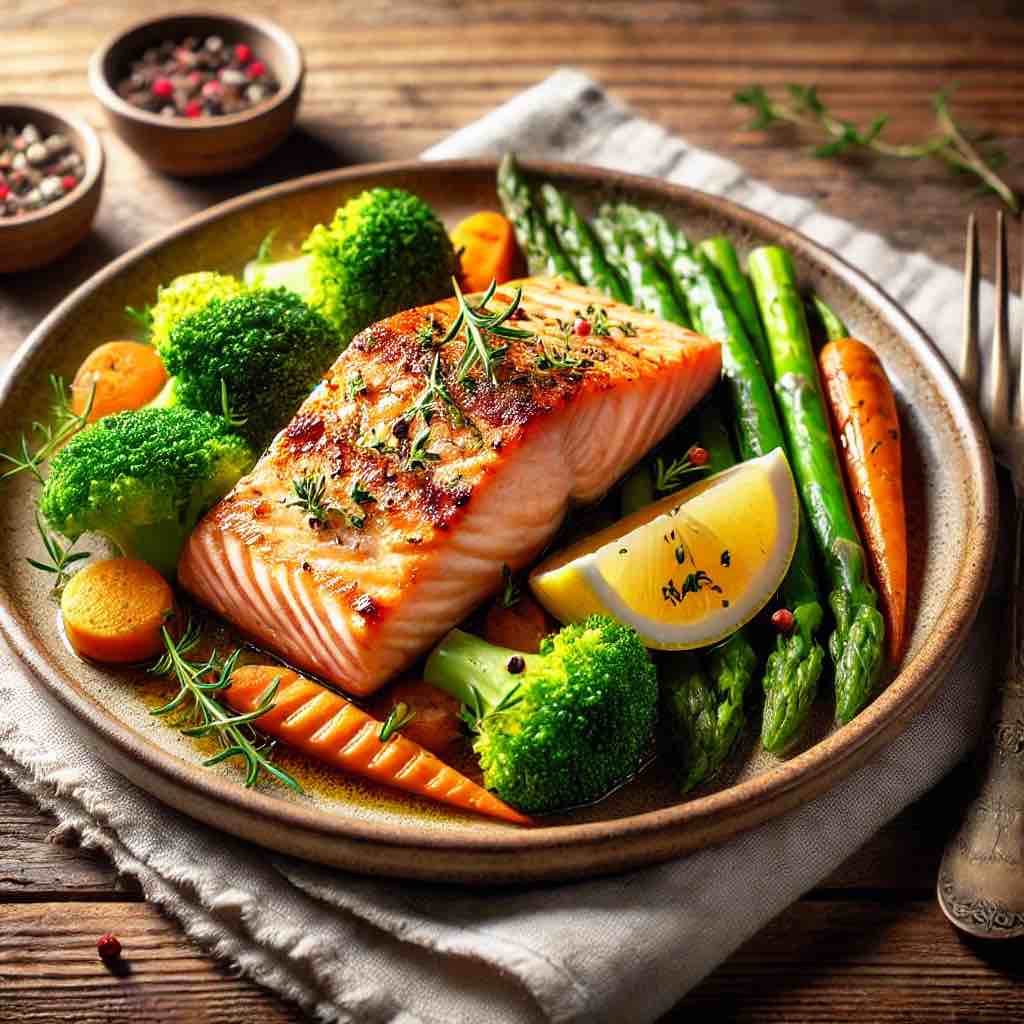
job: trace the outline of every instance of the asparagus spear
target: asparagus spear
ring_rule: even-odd
[[[600,243],[585,220],[581,217],[569,199],[551,184],[541,186],[542,213],[563,250],[578,270],[580,279],[588,285],[619,301],[628,304],[632,303],[632,293],[626,280],[606,259]]]
[[[751,284],[741,268],[734,248],[729,240],[721,236],[715,236],[700,243],[700,248],[716,269],[736,311],[740,316],[748,337],[753,344],[766,374],[771,364],[767,341]]]
[[[740,456],[744,460],[759,457],[779,447],[786,448],[784,434],[765,374],[743,322],[706,251],[693,249],[683,234],[659,215],[620,205],[614,214],[619,223],[645,232],[645,237],[673,268],[700,331],[722,341],[725,382],[737,426]],[[805,516],[801,513],[795,554],[779,592],[780,602],[794,615],[794,627],[787,636],[780,635],[768,659],[763,682],[765,701],[762,723],[762,745],[771,753],[780,753],[794,741],[805,724],[816,695],[825,653],[815,638],[823,618],[810,535]]]
[[[867,579],[865,554],[852,517],[824,403],[808,329],[791,259],[786,251],[777,247],[763,247],[750,254],[749,268],[768,337],[778,398],[801,496],[833,586],[829,601],[837,624],[829,643],[835,667],[836,717],[841,724],[850,721],[868,702],[878,679],[882,663],[884,627],[874,591]]]
[[[758,662],[747,628],[741,628],[724,642],[705,654],[695,667],[692,655],[666,654],[659,659],[660,677],[665,677],[663,707],[675,748],[682,791],[687,791],[717,771],[732,749],[745,724],[744,700]],[[709,454],[708,468],[715,473],[728,468],[736,461],[729,435],[716,404],[711,400],[698,412],[698,435],[700,444]],[[702,662],[705,672],[696,671]]]
[[[580,277],[575,266],[563,250],[553,229],[540,213],[529,185],[511,154],[506,154],[499,167],[497,181],[497,191],[506,214],[512,223],[520,246],[526,257],[531,273],[559,276],[575,283],[580,283]]]
[[[849,332],[846,326],[838,316],[816,293],[811,296],[811,307],[815,315],[820,322],[827,340],[832,341],[849,337]]]
[[[664,320],[688,327],[693,326],[684,302],[676,290],[669,274],[646,250],[642,242],[629,233],[621,231],[618,225],[603,211],[593,222],[594,231],[604,246],[607,258],[628,280],[633,296],[633,305],[651,312]]]

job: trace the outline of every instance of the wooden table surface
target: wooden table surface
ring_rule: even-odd
[[[127,0],[85,4],[62,0],[13,1],[3,16],[0,93],[44,100],[81,114],[102,130],[109,160],[106,190],[95,232],[72,257],[47,270],[0,279],[0,357],[7,356],[51,305],[109,259],[191,213],[237,193],[301,173],[365,161],[411,156],[566,63],[583,68],[641,111],[695,142],[734,158],[777,187],[813,197],[828,210],[882,233],[894,243],[957,264],[967,212],[997,207],[935,165],[861,161],[823,163],[809,158],[792,139],[752,132],[729,98],[747,83],[816,82],[841,115],[861,121],[888,112],[894,138],[911,138],[929,123],[929,94],[955,80],[957,114],[1001,135],[1019,188],[1024,164],[1024,13],[1019,0],[872,3],[867,0],[724,0],[720,2],[489,0],[485,2],[248,2],[292,30],[306,51],[309,76],[298,129],[284,148],[242,179],[186,184],[153,174],[110,135],[86,87],[85,64],[94,46],[139,9]],[[1024,1018],[1022,946],[968,942],[947,926],[932,897],[939,853],[968,778],[962,769],[885,829],[831,878],[772,922],[683,1001],[668,1019],[775,1022],[1008,1021]],[[56,1024],[70,1021],[118,1024],[146,1017],[166,1024],[299,1021],[300,1012],[213,962],[101,859],[52,840],[50,819],[0,780],[0,1020]],[[130,973],[115,977],[94,957],[95,938],[109,929],[120,936],[130,958]],[[145,10],[175,10],[174,4],[151,0]]]

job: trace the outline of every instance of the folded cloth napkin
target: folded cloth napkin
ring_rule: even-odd
[[[84,731],[55,704],[5,649],[0,655],[0,769],[91,847],[102,849],[209,952],[297,1002],[319,1020],[348,1022],[653,1021],[765,923],[832,871],[887,821],[928,789],[966,753],[979,727],[994,646],[990,614],[984,613],[934,702],[872,763],[808,805],[719,847],[618,877],[556,886],[484,891],[358,877],[267,852],[184,818],[125,781],[95,756]],[[723,195],[780,219],[838,250],[884,285],[948,351],[956,344],[961,275],[922,256],[897,252],[883,240],[823,213],[811,202],[760,185],[734,164],[689,146],[607,98],[591,79],[563,70],[425,154],[429,159],[515,150],[657,175]]]

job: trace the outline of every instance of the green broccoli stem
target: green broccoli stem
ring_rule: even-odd
[[[303,299],[308,300],[313,291],[311,269],[313,254],[304,254],[291,259],[275,262],[267,262],[253,261],[246,266],[243,275],[243,281],[249,287],[271,288],[284,287],[300,295]]]
[[[139,559],[146,562],[172,582],[176,577],[178,557],[194,525],[194,519],[190,516],[184,525],[165,522],[151,525],[134,527],[121,524],[105,527],[101,534],[115,545],[124,557]]]
[[[441,642],[428,657],[424,670],[424,680],[443,690],[470,708],[475,708],[477,694],[483,705],[481,709],[485,714],[499,705],[518,685],[522,669],[514,674],[509,669],[510,659],[522,659],[523,665],[530,665],[539,659],[539,655],[525,655],[520,652],[491,644],[477,636],[455,628]]]

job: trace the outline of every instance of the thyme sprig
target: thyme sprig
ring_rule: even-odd
[[[502,564],[502,590],[498,597],[498,603],[502,608],[509,609],[518,604],[521,599],[521,590],[508,564]]]
[[[506,693],[494,708],[487,710],[481,693],[475,685],[470,685],[470,701],[462,706],[459,713],[460,719],[474,732],[478,732],[483,721],[487,719],[505,712],[516,706],[523,700],[523,696],[520,692],[521,684],[517,684],[513,689]]]
[[[428,463],[439,461],[440,455],[425,448],[430,438],[430,427],[425,427],[416,434],[411,443],[410,448],[404,467],[409,470],[425,469]]]
[[[19,449],[13,454],[0,450],[0,460],[9,464],[9,468],[0,475],[0,482],[23,472],[30,472],[40,484],[44,482],[40,467],[67,441],[88,423],[95,399],[96,387],[94,382],[81,414],[75,413],[69,403],[68,390],[62,377],[51,374],[49,380],[53,398],[51,413],[53,421],[50,425],[34,421],[30,430],[42,438],[38,447],[32,451],[28,435],[22,434]]]
[[[141,336],[140,340],[145,343],[149,343],[151,338],[153,323],[153,318],[152,307],[148,304],[139,309],[129,306],[125,306],[125,314],[138,325],[141,332]]]
[[[817,129],[824,133],[827,140],[812,148],[812,155],[819,158],[832,158],[859,149],[898,159],[932,158],[943,163],[954,171],[966,173],[978,179],[986,190],[992,190],[1014,214],[1020,211],[1020,198],[996,172],[1006,155],[985,136],[968,134],[955,120],[949,108],[949,90],[940,91],[932,97],[938,132],[920,142],[904,144],[891,143],[880,137],[888,123],[888,115],[876,116],[865,129],[836,117],[818,95],[816,87],[793,84],[786,85],[787,99],[772,98],[761,85],[754,84],[734,94],[735,102],[750,108],[755,113],[750,127],[759,130],[784,122]]]
[[[404,415],[409,422],[418,415],[422,417],[425,424],[429,426],[437,412],[445,411],[454,426],[461,427],[464,423],[464,418],[460,408],[453,398],[444,381],[441,372],[440,352],[436,351],[424,389]]]
[[[654,468],[654,487],[657,494],[666,494],[678,490],[682,485],[686,476],[692,473],[707,468],[706,465],[698,465],[692,462],[687,451],[687,453],[666,463],[660,455],[655,459]]]
[[[459,307],[459,312],[440,343],[442,347],[455,339],[464,328],[466,332],[466,347],[458,366],[458,380],[463,381],[478,364],[482,367],[484,377],[492,383],[497,383],[495,367],[506,354],[508,345],[492,346],[490,337],[507,341],[528,339],[533,336],[531,331],[510,327],[506,323],[518,310],[522,297],[522,290],[518,288],[510,305],[502,311],[490,312],[486,308],[496,292],[496,281],[492,281],[477,306],[470,305],[463,294],[457,281],[452,279]]]
[[[537,345],[538,353],[535,365],[540,370],[548,371],[566,369],[576,369],[585,368],[593,365],[592,360],[586,357],[575,355],[568,346],[560,351],[553,349],[548,349],[540,340]]]
[[[400,701],[391,710],[382,725],[378,733],[378,738],[381,743],[385,742],[414,720],[417,714],[416,710],[410,709],[406,703]]]
[[[250,724],[273,707],[280,680],[276,679],[262,692],[253,711],[242,714],[232,714],[217,701],[216,695],[228,687],[241,650],[237,649],[225,659],[219,659],[216,650],[203,662],[186,657],[201,641],[201,631],[191,622],[180,639],[176,642],[166,627],[161,628],[166,653],[149,669],[153,675],[173,675],[180,691],[168,702],[150,713],[161,717],[179,710],[185,711],[195,724],[179,729],[184,735],[192,737],[216,736],[223,749],[202,763],[208,767],[233,758],[241,759],[246,769],[245,786],[252,787],[263,772],[297,792],[301,792],[301,786],[289,773],[271,762],[275,743],[258,739]]]
[[[70,578],[69,566],[90,557],[92,553],[83,551],[73,552],[75,541],[65,547],[46,528],[37,509],[35,519],[37,528],[50,562],[44,562],[31,558],[26,558],[27,562],[36,569],[55,576],[53,591],[59,594]]]
[[[299,508],[315,528],[324,528],[329,526],[333,516],[343,515],[343,511],[326,500],[326,478],[324,474],[314,475],[310,474],[293,480],[292,485],[295,498],[286,503],[288,507]]]

